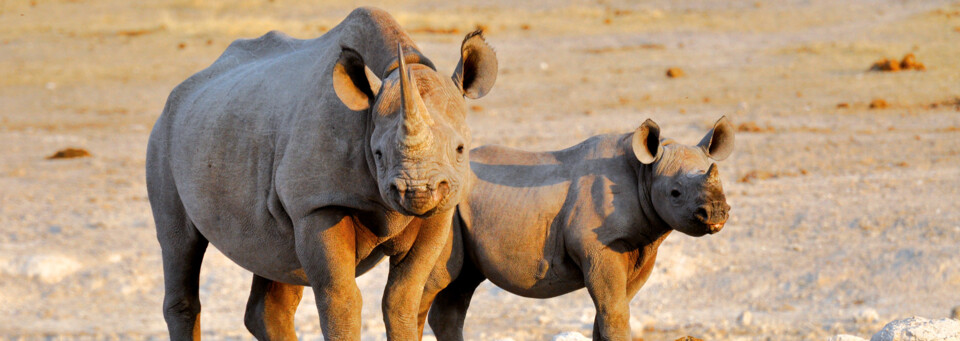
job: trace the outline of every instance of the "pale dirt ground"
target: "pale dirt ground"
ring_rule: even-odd
[[[818,1],[732,2],[716,0],[629,2],[607,1],[529,2],[497,0],[467,6],[445,1],[371,2],[393,13],[444,73],[452,71],[462,35],[477,25],[486,25],[489,42],[496,47],[502,69],[492,94],[474,103],[470,118],[475,145],[495,143],[534,150],[562,149],[597,133],[628,132],[649,116],[658,122],[666,135],[694,144],[721,114],[738,124],[751,121],[774,132],[739,133],[736,152],[720,168],[733,213],[727,227],[719,234],[697,239],[675,234],[662,246],[655,274],[631,303],[632,314],[645,325],[644,340],[671,340],[688,334],[706,339],[822,339],[841,332],[869,337],[888,321],[913,315],[939,319],[960,303],[960,75],[960,4],[940,1]],[[166,338],[161,312],[162,282],[160,254],[146,197],[143,166],[147,136],[170,90],[183,79],[209,65],[233,39],[256,37],[274,28],[299,38],[313,38],[340,21],[358,2],[234,1],[224,6],[202,1],[58,1],[0,0],[0,337]],[[470,339],[544,340],[561,331],[590,332],[593,308],[584,290],[551,300],[522,299],[484,283],[474,300],[465,329]],[[204,336],[220,339],[250,339],[241,323],[250,275],[211,248],[204,264],[201,287]],[[385,273],[383,266],[358,279],[364,298],[364,339],[384,339],[379,304]],[[865,73],[875,59],[901,56],[912,51],[928,68],[926,72]],[[296,319],[303,339],[316,339],[319,332],[313,297],[308,289]],[[63,147],[85,147],[93,157],[51,161],[44,158]],[[747,182],[737,181],[752,171],[766,171],[780,176]],[[688,76],[670,80],[663,73],[670,66],[681,67]],[[866,106],[875,98],[885,98],[891,107],[873,111]],[[854,319],[873,308],[880,319]],[[737,320],[744,311],[753,317],[747,325]]]

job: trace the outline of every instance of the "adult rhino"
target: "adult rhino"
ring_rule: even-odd
[[[305,285],[313,286],[323,334],[327,340],[359,340],[361,295],[354,279],[388,255],[391,261],[383,302],[384,317],[390,339],[415,339],[417,307],[426,280],[449,234],[454,208],[470,186],[464,97],[481,98],[491,89],[497,75],[497,59],[479,31],[468,34],[461,45],[461,59],[452,77],[441,76],[389,13],[374,8],[358,8],[326,34],[312,40],[298,40],[274,31],[254,40],[237,40],[210,66],[174,88],[150,136],[146,161],[148,193],[162,250],[165,292],[163,310],[172,340],[200,337],[198,279],[203,255],[209,242],[239,265],[255,274],[244,323],[260,339],[294,339],[293,316]]]
[[[648,119],[632,134],[596,136],[566,150],[534,153],[494,146],[474,149],[471,161],[476,184],[469,196],[458,205],[453,235],[428,282],[420,309],[421,328],[428,309],[430,325],[439,340],[461,340],[466,311],[476,287],[486,279],[514,294],[534,298],[550,298],[586,287],[597,309],[593,332],[593,340],[630,340],[629,302],[651,274],[659,246],[673,229],[695,237],[722,230],[730,208],[726,202],[715,161],[723,160],[733,151],[735,130],[726,118],[721,118],[696,146],[683,145],[661,137],[659,125]]]

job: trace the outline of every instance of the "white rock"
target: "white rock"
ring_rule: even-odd
[[[859,337],[851,335],[845,334],[838,334],[840,335],[835,335],[829,338],[828,341],[866,341],[866,339]]]
[[[643,335],[644,328],[645,326],[643,322],[635,316],[631,316],[629,322],[630,323],[631,335],[633,338],[637,338]]]
[[[423,335],[421,339],[421,341],[437,341],[437,338],[433,335]]]
[[[560,334],[555,335],[552,339],[552,341],[591,341],[591,339],[586,337],[582,334],[578,332],[565,332]]]
[[[743,311],[738,318],[738,322],[743,326],[750,326],[752,322],[752,314],[748,311]]]
[[[896,320],[889,323],[879,332],[872,336],[871,341],[960,341],[960,321],[947,318],[932,320],[921,317],[914,316],[906,319]]]
[[[854,319],[855,323],[871,323],[875,322],[879,320],[879,316],[878,312],[874,309],[870,308],[865,308],[860,310],[855,314]]]

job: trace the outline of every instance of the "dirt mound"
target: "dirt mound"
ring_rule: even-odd
[[[872,65],[868,71],[895,72],[908,70],[925,71],[926,69],[924,64],[917,61],[913,53],[907,53],[899,62],[895,59],[883,59],[876,62]]]
[[[92,155],[86,150],[78,148],[67,148],[58,151],[52,155],[49,156],[45,159],[67,159],[71,158],[88,157]]]

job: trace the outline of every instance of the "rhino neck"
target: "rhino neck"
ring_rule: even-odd
[[[638,200],[640,207],[640,212],[639,233],[647,239],[645,243],[656,248],[672,230],[668,224],[659,216],[654,207],[650,189],[655,175],[654,166],[651,164],[642,164],[634,157],[630,145],[632,138],[632,133],[625,135],[620,144],[625,152],[621,155],[630,165],[637,177]]]

